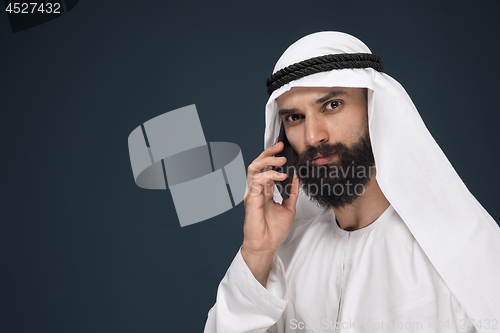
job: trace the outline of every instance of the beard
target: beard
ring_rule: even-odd
[[[340,142],[332,144],[322,144],[314,147],[310,147],[303,152],[296,158],[295,163],[296,172],[303,190],[311,200],[316,202],[320,207],[327,208],[340,208],[349,205],[353,205],[355,200],[364,194],[366,186],[370,181],[372,171],[375,167],[375,163],[368,131],[366,131],[364,136],[354,143],[351,148]],[[312,160],[319,154],[326,157],[337,153],[338,162],[334,162],[324,165],[316,166],[311,164]]]

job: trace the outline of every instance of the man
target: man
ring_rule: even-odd
[[[244,242],[219,287],[216,304],[209,312],[205,332],[474,332],[489,332],[500,328],[500,289],[497,285],[500,277],[500,228],[468,191],[425,127],[406,92],[396,81],[382,73],[381,61],[359,40],[343,33],[323,32],[306,36],[288,48],[278,62],[268,82],[269,101],[266,107],[265,151],[249,165],[245,201]],[[286,175],[269,168],[284,166],[286,159],[275,157],[285,146],[281,141],[274,145],[282,122],[289,142],[298,156],[295,162],[297,173],[292,183],[289,198],[281,202],[272,190],[275,181],[283,181]]]

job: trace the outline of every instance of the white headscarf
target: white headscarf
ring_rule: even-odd
[[[425,126],[410,98],[402,86],[388,75],[370,68],[362,69],[342,69],[310,75],[291,82],[274,91],[267,102],[266,115],[265,148],[273,144],[279,132],[280,123],[276,98],[294,87],[357,87],[368,88],[368,110],[370,138],[377,168],[376,179],[385,196],[404,221],[413,235],[470,319],[500,320],[500,229],[492,218],[467,189]],[[339,32],[319,32],[304,37],[290,46],[277,62],[273,73],[292,64],[308,59],[329,54],[350,53],[371,53],[367,46],[355,37]],[[320,209],[301,192],[297,205],[297,218],[313,214]]]

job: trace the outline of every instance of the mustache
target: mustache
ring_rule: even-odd
[[[303,165],[307,163],[311,164],[313,160],[317,157],[318,154],[325,157],[335,154],[341,155],[345,152],[349,150],[347,146],[341,142],[337,142],[332,144],[326,143],[316,146],[312,146],[303,151],[296,159],[296,164]]]

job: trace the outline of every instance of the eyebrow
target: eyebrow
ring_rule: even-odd
[[[334,90],[329,92],[325,95],[317,100],[316,99],[315,105],[321,104],[329,100],[329,99],[341,96],[345,96],[348,95],[345,91],[341,90]],[[296,108],[292,108],[288,109],[280,109],[277,116],[281,117],[285,116],[299,112],[300,111]]]
[[[324,96],[319,99],[315,102],[316,105],[321,104],[329,100],[329,99],[341,96],[344,96],[348,94],[345,91],[341,90],[333,90],[335,91],[331,91]]]

